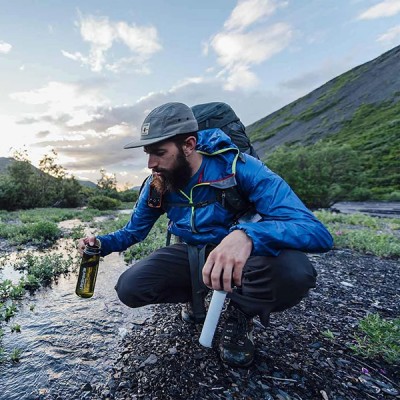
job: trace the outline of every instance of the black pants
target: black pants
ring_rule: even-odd
[[[242,286],[236,289],[230,294],[231,302],[247,314],[253,316],[260,315],[261,321],[266,325],[270,313],[284,310],[297,304],[308,293],[309,289],[315,287],[317,273],[305,253],[293,250],[283,250],[278,257],[254,256],[250,257],[243,269]],[[116,286],[116,290],[120,300],[129,307],[135,308],[150,304],[169,303],[182,303],[190,301],[192,297],[190,272],[187,247],[185,244],[175,244],[157,250],[147,257],[134,264],[121,275]]]

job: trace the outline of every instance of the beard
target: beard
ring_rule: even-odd
[[[192,171],[191,167],[184,154],[181,149],[176,159],[175,166],[170,170],[161,169],[157,171],[164,177],[165,182],[165,187],[168,191],[172,192],[176,192],[184,188],[189,182],[192,175]]]

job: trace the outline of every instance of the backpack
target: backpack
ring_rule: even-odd
[[[248,154],[258,159],[259,158],[250,141],[246,134],[244,126],[234,111],[228,104],[221,102],[211,102],[209,103],[199,104],[192,107],[192,111],[199,125],[199,130],[203,130],[213,128],[218,128],[225,132],[230,137],[232,141],[239,149],[243,153]]]

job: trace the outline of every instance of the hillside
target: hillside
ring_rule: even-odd
[[[0,174],[3,174],[7,172],[7,170],[8,166],[15,160],[13,158],[1,157],[0,158]],[[96,188],[97,186],[96,184],[90,181],[84,180],[77,180],[81,185],[87,187],[92,188]],[[32,165],[32,167],[33,169],[38,171],[38,169]]]
[[[319,140],[330,140],[335,143],[348,143],[360,154],[363,166],[371,187],[381,187],[392,191],[399,190],[400,165],[399,161],[400,147],[400,45],[378,57],[337,77],[303,97],[250,125],[246,129],[260,157],[265,160],[276,147],[283,145],[290,146],[297,145],[308,146]]]

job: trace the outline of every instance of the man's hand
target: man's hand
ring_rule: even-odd
[[[86,245],[93,246],[96,244],[99,244],[99,240],[94,236],[92,235],[87,237],[79,239],[77,244],[77,248],[80,254],[82,255]]]
[[[241,286],[241,281],[243,268],[251,253],[253,244],[251,239],[242,230],[235,230],[227,236],[220,243],[209,255],[202,271],[203,281],[207,287],[217,290],[223,290],[227,292],[232,292],[232,277],[234,285]]]

